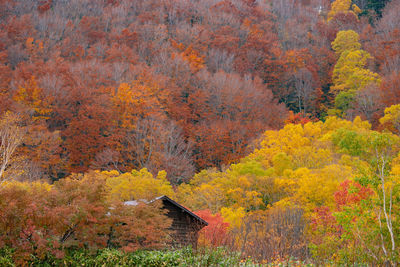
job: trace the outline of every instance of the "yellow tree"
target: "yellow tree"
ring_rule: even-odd
[[[361,49],[361,45],[359,42],[359,36],[355,31],[351,30],[346,30],[348,31],[339,31],[335,39],[332,43],[332,47],[338,56],[339,55],[344,52],[347,51],[353,51]]]
[[[351,108],[358,91],[369,86],[379,87],[381,80],[379,75],[371,71],[367,68],[367,61],[372,58],[369,53],[361,49],[361,45],[359,42],[359,37],[357,33],[352,30],[338,32],[336,39],[332,42],[332,46],[339,58],[334,68],[332,77],[333,83],[331,88],[331,92],[336,95],[335,102],[335,110],[329,110],[330,114],[342,115]]]
[[[147,169],[142,169],[138,171],[136,170],[121,174],[116,171],[102,172],[97,174],[106,177],[106,183],[109,190],[109,196],[111,200],[125,201],[145,199],[146,200],[151,200],[159,196],[164,195],[174,198],[175,195],[171,185],[166,178],[166,172],[161,170],[155,178]]]
[[[353,122],[339,119],[335,117],[328,117],[325,122],[311,122],[304,125],[287,124],[281,131],[266,131],[258,147],[249,157],[257,161],[262,162],[264,167],[274,171],[268,175],[274,176],[273,191],[281,193],[280,198],[276,199],[273,205],[278,206],[290,206],[297,203],[306,211],[308,216],[316,206],[328,206],[332,207],[334,202],[333,195],[341,181],[357,174],[357,171],[364,163],[352,158],[342,155],[345,151],[338,150],[333,147],[333,140],[338,129],[344,129],[356,131],[368,131],[371,126],[368,122],[361,121],[361,118],[356,118]]]
[[[249,161],[237,164],[232,164],[229,169],[224,172],[220,172],[215,170],[205,170],[195,175],[189,184],[183,184],[178,187],[177,192],[179,200],[186,205],[194,209],[210,209],[213,213],[220,212],[223,207],[229,207],[235,210],[242,208],[247,211],[265,207],[265,203],[268,196],[268,192],[271,187],[269,178],[267,174],[269,172],[262,168],[261,164],[254,161]]]
[[[335,203],[334,202],[333,196],[341,182],[345,181],[345,177],[352,177],[355,173],[353,168],[340,164],[331,164],[319,169],[309,170],[311,169],[301,168],[290,174],[291,179],[295,180],[296,184],[293,194],[292,199],[299,203],[306,213],[307,216],[311,214],[316,207],[325,206],[330,207],[334,207]]]
[[[381,80],[379,74],[373,72],[366,68],[367,60],[372,59],[369,53],[363,50],[345,50],[341,55],[334,68],[333,75],[332,79],[334,84],[331,88],[332,92],[349,91],[356,91],[370,84],[375,84],[379,85]]]
[[[378,84],[380,82],[380,78],[378,74],[366,69],[367,61],[372,58],[369,53],[361,49],[361,45],[359,42],[359,34],[352,30],[338,32],[337,36],[332,43],[332,47],[335,51],[339,58],[334,68],[332,80],[334,84],[330,89],[335,92],[342,91],[357,90],[364,87],[369,84],[374,83]]]
[[[328,21],[332,20],[337,14],[342,13],[346,13],[344,14],[350,13],[357,17],[357,16],[361,11],[361,10],[358,6],[354,4],[352,6],[352,1],[350,0],[337,0],[331,3],[331,9],[328,14]]]
[[[380,119],[380,123],[382,124],[386,124],[395,129],[399,134],[400,132],[400,104],[396,104],[398,105],[393,105],[385,109],[384,114],[386,115]]]

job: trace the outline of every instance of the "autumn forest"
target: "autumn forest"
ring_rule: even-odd
[[[110,259],[118,256],[120,266],[139,265],[157,254],[162,265],[149,263],[142,266],[301,266],[328,265],[397,266],[400,258],[400,0],[35,0],[0,0],[0,266],[13,266],[43,264],[71,266],[116,266]],[[125,201],[151,200],[162,195],[170,197],[208,222],[198,237],[199,251],[180,250],[169,247],[171,221],[160,205],[124,206]]]

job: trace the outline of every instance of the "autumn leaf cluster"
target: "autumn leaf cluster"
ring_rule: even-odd
[[[125,174],[121,177],[108,173],[93,172],[83,176],[79,175],[69,177],[61,180],[51,185],[45,182],[21,182],[13,181],[5,182],[0,188],[0,203],[1,211],[0,230],[0,246],[14,249],[14,257],[17,264],[28,263],[33,257],[44,260],[51,255],[58,258],[62,258],[67,250],[84,248],[93,251],[107,247],[121,249],[125,251],[134,251],[138,249],[164,248],[169,240],[169,233],[168,228],[171,223],[158,203],[150,204],[140,203],[136,206],[124,205],[123,195],[116,195],[116,192],[121,192],[120,186],[116,185],[116,179],[125,184],[129,174]],[[142,180],[136,182],[135,186],[148,179],[150,174],[144,170],[140,173]],[[131,193],[139,198],[141,189]],[[138,177],[138,173],[132,173],[131,177]],[[156,195],[164,190],[162,185]]]

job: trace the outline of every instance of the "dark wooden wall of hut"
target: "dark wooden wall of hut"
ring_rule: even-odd
[[[163,205],[167,212],[167,216],[172,219],[171,232],[172,239],[172,244],[174,247],[178,247],[191,245],[194,248],[196,248],[199,234],[199,230],[202,228],[199,226],[198,222],[193,219],[193,217],[183,210],[170,202],[163,199]]]

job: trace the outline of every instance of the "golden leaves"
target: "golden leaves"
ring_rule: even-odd
[[[361,11],[361,9],[356,5],[355,4],[351,5],[352,0],[335,0],[331,5],[331,10],[329,11],[327,20],[328,22],[334,18],[337,14],[342,13],[348,13],[352,14],[357,17],[357,16]]]

